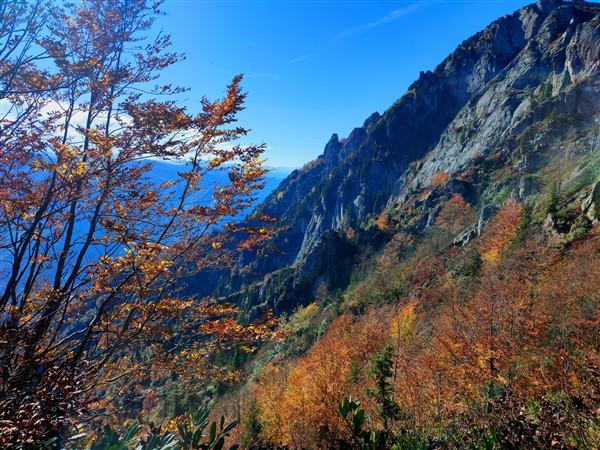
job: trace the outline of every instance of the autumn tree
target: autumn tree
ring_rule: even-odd
[[[40,102],[53,85],[51,76],[39,67],[39,63],[50,57],[43,49],[36,47],[36,43],[44,31],[43,23],[50,17],[50,8],[48,2],[41,0],[24,1],[12,0],[1,0],[0,5],[0,121],[2,125],[0,129],[0,139],[6,139],[13,133],[17,132],[18,128],[32,113],[36,112]]]
[[[253,394],[258,407],[258,416],[261,426],[261,438],[267,442],[276,446],[283,441],[283,426],[288,424],[284,422],[282,406],[287,385],[288,368],[283,365],[277,365],[270,361],[263,367],[258,375],[256,382],[253,388]]]
[[[444,171],[438,171],[432,175],[429,182],[429,186],[430,188],[434,188],[440,186],[441,186],[447,183],[450,177],[448,172]]]
[[[460,194],[454,194],[444,205],[440,211],[436,219],[436,225],[446,230],[453,235],[465,230],[467,226],[471,225],[476,221],[477,217],[470,205],[468,204]]]
[[[391,227],[391,223],[390,214],[389,212],[385,210],[381,212],[377,218],[376,224],[379,229],[383,231],[388,231]]]
[[[486,228],[485,236],[482,238],[480,246],[482,258],[487,261],[494,262],[498,262],[503,251],[507,250],[512,242],[516,239],[518,234],[521,215],[523,209],[522,205],[512,198],[507,200]]]
[[[390,336],[394,353],[393,379],[396,380],[399,368],[400,360],[408,355],[403,355],[403,350],[415,340],[416,318],[416,314],[415,310],[417,306],[417,301],[412,301],[401,306],[399,310],[391,320],[390,327]]]
[[[365,392],[365,383],[368,377],[366,369],[369,364],[369,357],[382,347],[385,336],[381,327],[381,317],[376,314],[370,313],[355,322],[350,315],[342,315],[332,323],[325,334],[313,347],[310,352],[290,365],[269,363],[262,371],[254,391],[260,410],[261,436],[269,445],[311,449],[330,448],[351,437],[338,410],[339,403],[350,394],[371,404]],[[357,380],[361,380],[362,384],[354,386]]]
[[[2,145],[0,151],[0,247],[3,275],[0,284],[0,421],[3,448],[57,436],[59,445],[75,415],[81,422],[105,410],[111,403],[113,393],[128,391],[135,380],[158,380],[178,373],[182,379],[230,375],[211,371],[211,355],[220,349],[266,337],[269,328],[260,324],[245,328],[235,322],[236,308],[206,299],[180,296],[178,281],[200,271],[230,263],[239,249],[251,249],[272,234],[266,226],[242,225],[233,221],[252,204],[265,172],[260,159],[264,146],[240,146],[234,142],[248,132],[234,122],[246,99],[237,76],[227,87],[224,97],[213,102],[203,97],[199,114],[192,114],[172,99],[182,89],[170,86],[152,87],[161,70],[179,61],[181,56],[168,51],[169,37],[162,34],[151,40],[145,38],[159,12],[159,3],[146,0],[87,0],[49,9],[46,17],[37,12],[43,3],[2,2],[2,14],[11,20],[0,25],[2,95],[16,112],[2,118]],[[159,159],[179,163],[177,177],[161,183],[151,179],[151,170]],[[228,182],[216,187],[206,182],[211,173],[225,173]],[[37,51],[47,56],[44,71],[35,76]],[[35,32],[42,17],[53,32]],[[143,398],[143,386],[137,382],[138,397]]]

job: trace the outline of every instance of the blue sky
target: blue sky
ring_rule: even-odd
[[[189,0],[166,0],[163,6],[166,16],[160,17],[157,25],[171,35],[175,48],[188,56],[186,60],[166,72],[164,80],[191,87],[184,100],[193,111],[198,108],[197,100],[203,93],[213,98],[221,94],[226,83],[237,73],[245,73],[244,89],[249,93],[246,110],[240,116],[241,124],[252,129],[250,141],[267,143],[268,165],[282,167],[298,167],[319,155],[332,132],[344,137],[374,111],[382,112],[398,98],[423,70],[431,70],[461,42],[500,16],[510,13],[529,2],[514,0],[485,0],[349,1]]]

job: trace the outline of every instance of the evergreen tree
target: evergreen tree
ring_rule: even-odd
[[[475,251],[472,256],[471,262],[470,263],[467,269],[467,275],[473,277],[477,276],[481,267],[483,263],[483,260],[479,251]]]
[[[262,428],[260,421],[260,409],[257,401],[254,397],[250,402],[248,409],[246,412],[245,422],[244,426],[245,430],[242,439],[243,446],[249,449],[256,448],[260,443],[260,435]]]
[[[546,213],[549,214],[554,218],[557,212],[558,208],[558,204],[560,200],[560,184],[561,183],[557,182],[552,184],[549,194],[549,199]]]
[[[372,361],[371,374],[375,382],[375,389],[367,389],[367,394],[376,400],[377,404],[377,411],[383,422],[385,432],[389,431],[389,422],[401,418],[401,411],[399,406],[394,399],[394,388],[390,381],[393,376],[393,359],[394,353],[392,345],[387,345],[383,350],[372,357]]]
[[[531,203],[526,203],[523,208],[521,216],[518,225],[517,230],[517,234],[512,244],[513,248],[523,244],[528,236],[530,232],[533,220],[533,208]],[[553,201],[557,202],[558,195],[554,194],[555,200]]]

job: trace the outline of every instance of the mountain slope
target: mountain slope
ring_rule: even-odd
[[[318,287],[324,285],[332,291],[348,284],[353,262],[367,247],[375,249],[387,238],[373,224],[384,210],[393,214],[401,228],[419,234],[433,223],[442,203],[455,193],[460,193],[486,217],[493,208],[488,203],[501,192],[523,198],[539,189],[530,176],[562,152],[597,150],[597,134],[600,109],[600,28],[599,7],[592,3],[543,0],[501,18],[464,42],[433,71],[423,73],[401,98],[382,115],[375,113],[343,140],[334,134],[325,147],[323,154],[300,170],[294,171],[258,206],[258,211],[279,218],[286,228],[273,242],[273,250],[260,255],[244,254],[233,272],[228,276],[225,291],[230,299],[258,313],[268,307],[282,313],[310,301]],[[491,173],[502,170],[510,172],[510,176],[495,181]]]
[[[265,346],[238,367],[247,375],[229,396],[219,398],[215,409],[230,414],[240,410],[255,448],[317,449],[328,448],[516,449],[549,448],[600,448],[600,271],[600,4],[548,0],[538,2],[500,19],[465,42],[432,72],[424,73],[384,115],[374,114],[344,140],[334,134],[320,157],[289,176],[257,209],[280,218],[287,227],[275,240],[275,250],[261,255],[244,254],[222,293],[254,318],[269,308],[282,315],[282,340]],[[350,399],[361,402],[350,412]]]

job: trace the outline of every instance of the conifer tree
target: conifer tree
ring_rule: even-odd
[[[377,403],[377,412],[383,421],[384,431],[388,432],[390,422],[399,419],[401,415],[401,411],[399,406],[394,399],[394,388],[391,382],[393,375],[393,362],[394,351],[392,345],[388,345],[380,352],[375,354],[372,358],[371,374],[375,384],[375,388],[367,390],[367,394],[373,398]]]
[[[260,410],[258,402],[254,397],[250,402],[250,403],[246,412],[245,425],[245,431],[242,440],[244,447],[249,449],[256,448],[260,443],[260,435],[262,428],[260,421]]]
[[[558,205],[560,198],[560,182],[552,183],[549,194],[549,198],[547,208],[547,214],[549,214],[554,218],[557,212]]]

